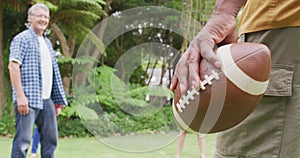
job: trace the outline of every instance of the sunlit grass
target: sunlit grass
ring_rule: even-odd
[[[175,139],[169,143],[165,143],[166,140],[165,135],[155,135],[151,136],[130,136],[114,137],[102,139],[97,139],[93,137],[89,138],[79,138],[63,139],[59,139],[59,144],[57,149],[55,153],[55,157],[60,158],[119,158],[128,158],[126,157],[135,158],[174,158],[175,156],[177,144],[177,139]],[[199,157],[199,148],[197,143],[197,139],[196,135],[188,134],[182,151],[182,158],[194,158]],[[143,152],[134,152],[132,149],[130,153],[123,150],[124,146],[120,143],[128,142],[129,145],[133,144],[137,146],[137,148],[147,142],[151,141],[151,137],[154,144],[167,144],[162,146],[157,149]],[[0,137],[0,149],[1,157],[10,157],[11,148],[12,144],[12,138],[8,138]],[[211,158],[214,151],[215,145],[215,135],[208,135],[205,137],[206,143],[206,153],[208,158]],[[113,144],[115,145],[107,145],[106,144]],[[119,139],[120,144],[117,143]],[[117,148],[121,147],[121,150]],[[103,142],[107,142],[106,143],[105,145]]]

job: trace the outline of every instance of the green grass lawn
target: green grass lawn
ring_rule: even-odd
[[[58,147],[54,155],[58,158],[142,158],[174,158],[176,153],[177,139],[171,140],[173,141],[165,142],[168,136],[164,135],[152,135],[150,136],[130,136],[114,137],[99,139],[93,138],[78,138],[64,139],[60,138]],[[183,148],[182,154],[182,158],[195,158],[199,157],[199,150],[196,135],[188,134]],[[12,139],[8,138],[0,137],[0,158],[6,158],[10,157],[10,153],[12,144]],[[208,158],[211,158],[215,147],[215,135],[208,135],[205,137],[206,145],[206,153]],[[142,149],[147,148],[148,145],[151,148],[147,151]],[[137,148],[138,152],[134,151],[134,148]],[[128,142],[125,145],[124,142]],[[147,145],[143,145],[146,143]]]

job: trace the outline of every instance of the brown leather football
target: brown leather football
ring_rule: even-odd
[[[268,84],[271,70],[271,54],[268,48],[264,44],[250,43],[236,43],[227,45],[218,48],[216,52],[222,63],[222,68],[218,69],[204,59],[201,60],[200,67],[201,88],[198,90],[192,87],[183,95],[181,96],[179,84],[176,86],[173,103],[173,112],[174,118],[178,126],[182,129],[192,133],[213,133],[223,131],[235,126],[247,117],[256,107],[261,100]]]

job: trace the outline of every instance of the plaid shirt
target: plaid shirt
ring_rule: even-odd
[[[30,28],[20,33],[16,36],[13,39],[10,46],[10,54],[9,61],[17,61],[20,65],[21,77],[23,89],[28,100],[30,107],[42,109],[43,108],[42,89],[41,65],[40,52],[40,48],[37,34],[34,31],[31,27]],[[55,52],[52,47],[50,40],[44,36],[45,41],[47,45],[52,58],[53,70],[53,82],[52,87],[51,98],[55,104],[67,105],[67,102],[65,94],[57,61],[55,56]],[[17,100],[16,93],[13,87],[13,99],[15,103]]]

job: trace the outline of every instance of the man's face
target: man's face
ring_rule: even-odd
[[[31,25],[31,26],[35,32],[39,35],[43,35],[42,34],[46,29],[48,27],[50,16],[49,17],[49,12],[46,11],[46,10],[39,8],[37,9],[36,9],[32,15],[29,15],[28,19]]]

